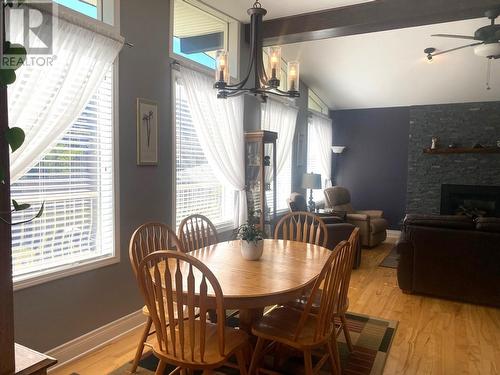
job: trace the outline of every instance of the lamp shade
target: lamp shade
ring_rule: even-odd
[[[345,146],[332,146],[331,148],[333,153],[338,154],[342,154],[346,148]]]
[[[307,189],[321,189],[321,174],[307,173],[303,174],[302,181],[302,188]]]

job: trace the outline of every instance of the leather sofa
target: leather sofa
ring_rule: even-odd
[[[326,202],[326,207],[331,208],[337,211],[345,211],[347,215],[346,218],[348,222],[360,228],[361,245],[368,247],[372,247],[376,246],[387,239],[387,234],[388,222],[383,217],[383,211],[377,210],[363,210],[365,211],[354,210],[351,204],[351,197],[349,191],[345,188],[337,186],[326,188],[324,191]]]
[[[490,305],[500,307],[500,218],[479,218],[475,220],[464,216],[457,216],[407,215],[404,221],[402,234],[396,248],[399,254],[399,264],[397,272],[399,286],[404,292],[428,295],[478,304]]]
[[[320,215],[321,218],[325,223],[328,233],[327,248],[334,249],[337,244],[344,240],[348,240],[355,226],[349,223],[344,222],[341,218],[330,215]],[[305,197],[299,193],[292,193],[290,197],[287,201],[289,208],[291,212],[302,211],[307,211],[307,203]],[[361,245],[358,241],[358,248],[355,253],[354,268],[358,268],[361,263]]]

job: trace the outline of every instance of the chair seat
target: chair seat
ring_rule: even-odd
[[[170,353],[161,349],[158,343],[154,343],[153,351],[160,359],[177,366],[184,366],[188,365],[192,368],[205,368],[209,366],[217,367],[226,362],[228,357],[232,356],[236,351],[247,344],[248,336],[244,331],[228,327],[225,327],[224,333],[225,347],[225,353],[221,356],[219,352],[219,344],[217,332],[217,324],[207,323],[205,329],[206,340],[205,345],[205,354],[202,362],[200,355],[199,341],[196,340],[194,352],[194,358],[191,358],[191,350],[189,334],[187,327],[188,322],[184,322],[184,352],[185,358],[180,362],[173,356],[171,335],[169,329],[167,335],[168,349]],[[195,332],[194,337],[200,338],[200,320],[195,320]],[[176,340],[176,352],[181,353],[181,346],[179,340]],[[175,331],[179,332],[177,326]]]
[[[275,309],[264,315],[262,319],[254,324],[252,328],[252,333],[256,336],[261,337],[267,340],[277,341],[296,348],[313,347],[323,344],[330,334],[318,339],[314,338],[317,322],[316,315],[310,314],[299,337],[295,340],[294,338],[297,326],[303,312],[297,309],[287,306],[283,306]],[[331,330],[333,330],[333,324],[331,324]]]
[[[147,305],[144,305],[142,309],[142,312],[144,316],[150,317],[149,309],[148,309]],[[188,310],[185,306],[184,308],[183,315],[184,315],[184,319],[187,319],[189,316]],[[176,305],[174,302],[174,319],[177,319],[178,314]],[[199,316],[199,308],[195,308],[195,315],[196,317]]]
[[[296,299],[287,303],[286,306],[287,306],[300,311],[303,311],[308,301],[309,295],[304,295]],[[312,305],[311,309],[311,313],[314,314],[318,313],[320,302],[320,294],[318,293],[315,298]],[[341,314],[347,312],[349,305],[349,299],[347,298],[344,306],[341,306],[340,311],[337,311],[337,306],[335,306],[334,316],[340,313]]]

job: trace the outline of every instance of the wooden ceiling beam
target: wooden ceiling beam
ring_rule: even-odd
[[[292,16],[265,21],[263,33],[264,45],[286,44],[375,32],[440,23],[484,17],[484,11],[500,6],[500,0],[377,0],[371,2],[316,12]],[[249,36],[249,25],[246,25],[246,35]]]

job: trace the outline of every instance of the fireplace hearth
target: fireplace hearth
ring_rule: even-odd
[[[441,188],[441,215],[464,215],[472,217],[500,217],[500,186],[488,186],[466,185],[443,184]]]

